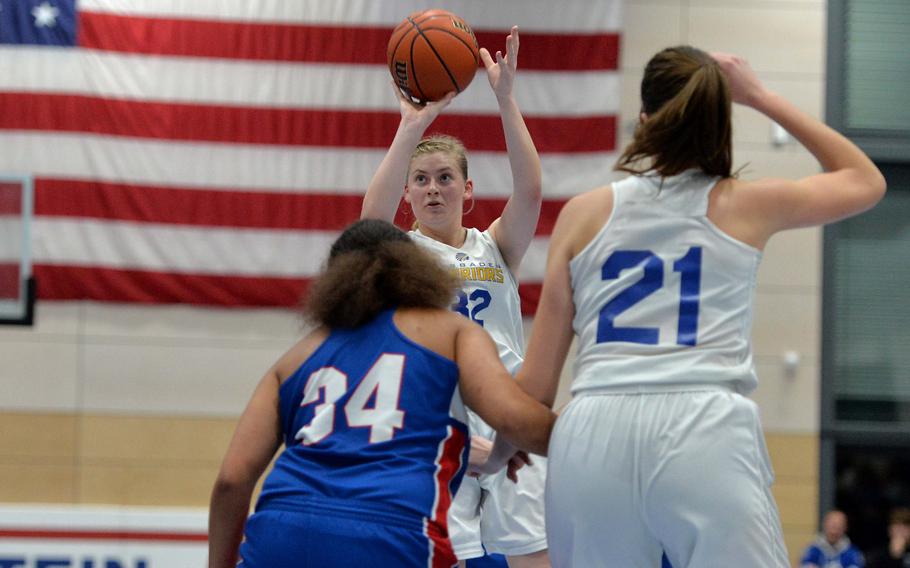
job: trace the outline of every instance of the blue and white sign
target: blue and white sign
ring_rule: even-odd
[[[203,509],[142,508],[124,507],[52,507],[24,506],[0,506],[0,568],[205,568],[207,561],[207,512]]]

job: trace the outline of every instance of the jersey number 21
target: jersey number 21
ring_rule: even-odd
[[[649,250],[621,250],[611,253],[602,267],[601,280],[617,279],[623,270],[639,267],[644,267],[642,277],[608,301],[600,311],[597,330],[597,343],[614,342],[625,342],[656,345],[659,341],[659,328],[641,327],[618,327],[614,325],[615,318],[662,287],[664,282],[664,260]],[[677,345],[695,346],[697,340],[702,251],[702,247],[690,247],[684,256],[673,262],[673,271],[680,273],[680,297],[678,313]]]

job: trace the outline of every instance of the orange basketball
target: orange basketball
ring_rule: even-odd
[[[433,9],[411,14],[393,30],[387,49],[387,60],[392,77],[404,94],[414,100],[422,102],[439,100],[447,93],[453,91],[460,93],[468,86],[475,76],[479,64],[478,43],[470,27],[463,19],[452,13],[441,9]]]

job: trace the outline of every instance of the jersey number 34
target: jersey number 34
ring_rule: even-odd
[[[604,305],[600,312],[597,330],[597,343],[614,342],[626,342],[656,345],[659,341],[659,328],[641,327],[618,327],[614,325],[615,318],[659,289],[664,285],[664,260],[649,250],[618,250],[609,256],[602,267],[601,280],[617,279],[622,271],[643,266],[643,273],[640,279],[620,292]],[[702,247],[690,247],[684,256],[673,262],[673,272],[680,272],[680,298],[678,312],[677,345],[696,346],[698,330],[699,300],[701,280]]]
[[[388,442],[393,438],[395,430],[402,428],[404,413],[398,407],[405,357],[401,354],[384,353],[376,361],[354,390],[344,407],[344,414],[348,427],[360,427],[369,428],[369,443]],[[294,437],[305,445],[317,444],[335,431],[336,402],[348,392],[348,375],[333,367],[322,367],[310,375],[304,388],[304,395],[300,405],[316,404],[313,417],[308,424],[300,428]]]

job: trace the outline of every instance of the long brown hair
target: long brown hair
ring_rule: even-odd
[[[390,223],[373,219],[364,219],[351,224],[332,245],[325,270],[312,284],[304,304],[304,316],[313,323],[331,327],[353,328],[366,323],[384,309],[395,307],[447,308],[453,300],[458,283],[453,274],[428,253],[422,250],[402,231]]]
[[[679,46],[662,50],[648,62],[641,85],[642,112],[648,116],[637,127],[632,141],[618,160],[614,169],[634,174],[639,174],[652,170],[665,177],[675,175],[689,168],[697,168],[710,175],[730,177],[732,165],[732,101],[728,83],[719,65],[708,53],[690,46]]]

